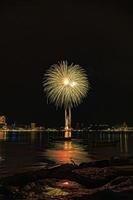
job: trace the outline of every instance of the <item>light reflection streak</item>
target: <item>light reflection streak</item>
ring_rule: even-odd
[[[71,138],[71,130],[65,130],[65,138]]]
[[[120,152],[123,153],[128,153],[128,134],[126,133],[120,133]]]
[[[0,131],[0,140],[2,140],[6,141],[7,139],[7,132],[5,131]]]
[[[88,162],[92,160],[90,157],[89,159],[88,152],[85,151],[81,145],[77,143],[73,143],[73,141],[67,141],[60,143],[56,143],[56,147],[53,148],[55,149],[47,149],[47,151],[45,153],[46,156],[51,159],[57,163],[63,164],[66,163],[71,163],[73,161],[77,164],[81,163],[82,162]]]

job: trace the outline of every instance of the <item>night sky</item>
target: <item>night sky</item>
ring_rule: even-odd
[[[114,0],[105,1],[91,0],[58,0],[54,1],[50,0],[22,1],[5,1],[0,2],[0,65],[1,69],[0,76],[0,114],[6,115],[8,123],[15,122],[19,124],[34,122],[47,126],[62,126],[64,122],[64,114],[63,110],[56,110],[55,105],[48,105],[42,88],[43,75],[48,68],[53,64],[61,60],[67,60],[71,63],[79,64],[85,68],[91,85],[91,89],[88,96],[80,106],[73,111],[73,125],[78,122],[86,124],[92,122],[117,124],[125,121],[129,124],[133,124],[133,5],[127,0],[122,1]]]

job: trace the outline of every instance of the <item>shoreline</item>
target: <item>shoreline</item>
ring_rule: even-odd
[[[0,132],[65,132],[65,130],[60,130],[52,129],[54,130],[50,129],[52,130],[42,129],[25,129],[21,128],[23,129],[19,128],[21,129],[0,129]],[[108,130],[104,129],[102,130],[72,130],[72,132],[79,132],[77,133],[86,132],[90,133],[95,132],[102,132],[113,133],[117,132],[115,133],[133,133],[133,129],[125,129],[127,130],[119,129],[118,130],[116,129],[117,130],[113,129]]]
[[[88,199],[95,200],[106,199],[110,200],[111,199],[132,200],[133,194],[133,157],[115,157],[108,160],[102,160],[86,163],[82,163],[78,165],[73,162],[72,164],[65,164],[51,167],[47,169],[42,169],[34,171],[30,171],[19,174],[15,174],[11,176],[3,178],[0,178],[0,199],[17,199],[15,200],[24,199],[34,199],[38,200],[43,199],[58,199],[71,200],[82,199],[80,200]]]

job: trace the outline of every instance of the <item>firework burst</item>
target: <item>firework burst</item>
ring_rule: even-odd
[[[84,70],[78,65],[73,65],[75,64],[68,65],[68,63],[67,61],[63,61],[56,64],[52,65],[48,70],[44,76],[44,80],[43,84],[44,88],[44,92],[45,92],[47,96],[49,101],[55,103],[57,107],[64,107],[65,109],[74,107],[81,103],[83,99],[87,94],[89,88],[89,84],[87,76]]]

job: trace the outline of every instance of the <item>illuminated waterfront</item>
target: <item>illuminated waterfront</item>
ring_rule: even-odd
[[[59,137],[60,133],[36,132],[19,132],[21,133],[13,132],[0,132],[0,175],[14,174],[14,173],[33,169],[40,168],[44,168],[60,164],[66,163],[70,163],[74,161],[77,164],[84,162],[88,162],[90,161],[109,158],[113,156],[133,156],[133,134],[129,133],[121,133],[123,132],[115,133],[105,133],[101,132],[101,133],[96,132],[90,133],[73,133],[75,139],[71,141],[51,141],[51,137]]]

